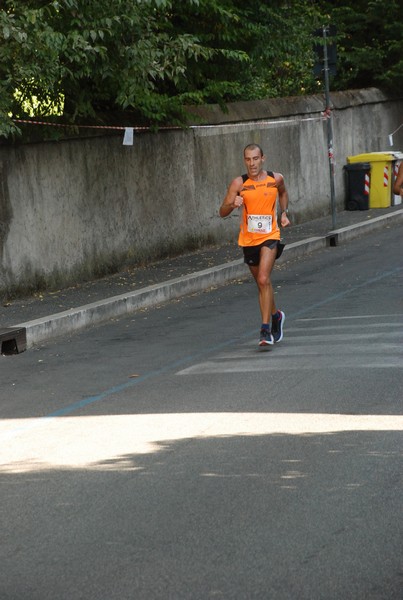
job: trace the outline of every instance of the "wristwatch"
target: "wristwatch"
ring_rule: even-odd
[[[288,208],[284,210],[283,209],[282,214],[285,213],[287,216],[289,213],[289,209]]]

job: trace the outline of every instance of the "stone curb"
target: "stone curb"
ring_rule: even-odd
[[[103,300],[17,325],[16,328],[26,327],[27,348],[31,348],[37,344],[57,337],[70,334],[115,318],[124,316],[143,308],[155,306],[176,298],[217,286],[235,279],[246,277],[250,273],[242,259],[223,264],[168,281],[150,286],[133,292],[107,298]],[[399,223],[403,221],[403,209],[395,212],[377,217],[367,221],[332,231],[325,236],[313,237],[289,244],[285,247],[283,256],[289,259],[298,258],[325,247],[348,241],[363,234],[385,227],[392,218]]]

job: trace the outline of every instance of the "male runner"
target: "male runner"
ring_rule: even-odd
[[[219,211],[220,217],[226,217],[236,208],[242,207],[242,213],[238,243],[243,249],[245,263],[248,265],[258,287],[260,309],[262,320],[259,342],[260,346],[271,345],[282,340],[285,317],[284,312],[276,309],[273,290],[270,277],[277,254],[277,248],[280,238],[280,231],[277,221],[276,210],[278,197],[281,211],[280,223],[282,227],[290,226],[288,215],[288,193],[285,186],[283,176],[279,173],[263,170],[263,165],[265,157],[260,146],[256,144],[248,144],[244,150],[244,160],[247,170],[247,175],[236,177],[229,186],[225,197]]]

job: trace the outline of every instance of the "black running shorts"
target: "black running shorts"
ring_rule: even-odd
[[[262,243],[258,245],[254,246],[247,246],[243,247],[244,258],[244,262],[249,266],[258,266],[260,261],[260,249],[265,246],[271,249],[278,247],[279,240],[267,239]]]

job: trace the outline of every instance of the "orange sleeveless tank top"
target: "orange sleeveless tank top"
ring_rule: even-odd
[[[277,189],[275,179],[270,172],[264,179],[257,181],[247,178],[240,193],[243,198],[244,203],[241,217],[240,230],[238,241],[239,246],[252,246],[260,244],[268,239],[280,240],[280,230],[278,226],[276,214]]]

